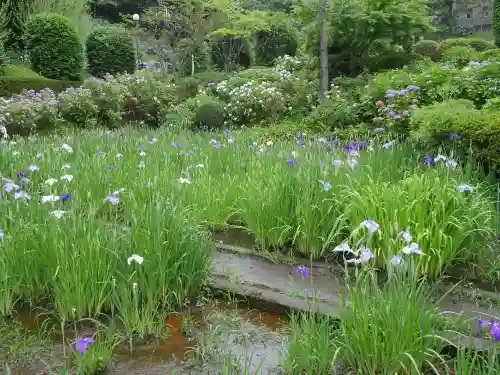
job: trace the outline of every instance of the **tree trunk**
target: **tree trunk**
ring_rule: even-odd
[[[454,15],[454,9],[455,0],[448,0],[446,1],[447,13],[447,21],[449,30],[449,35],[453,35],[455,33],[455,29],[456,21]]]
[[[328,33],[326,19],[326,2],[325,0],[319,11],[318,21],[320,29],[320,72],[321,88],[320,92],[321,98],[325,98],[324,97],[329,88],[328,65]]]

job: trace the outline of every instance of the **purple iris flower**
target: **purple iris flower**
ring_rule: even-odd
[[[27,178],[27,174],[23,172],[17,172],[16,174],[16,178],[21,179]]]
[[[96,341],[92,338],[83,336],[83,337],[78,338],[77,340],[72,343],[72,345],[77,351],[81,353],[85,353],[91,343],[92,345]]]
[[[177,148],[179,148],[181,145],[179,143],[173,142],[172,143],[172,147]]]
[[[412,85],[411,85],[407,87],[406,90],[412,92],[412,91],[415,92],[420,90],[420,87]]]
[[[498,342],[499,340],[500,342],[500,323],[499,321],[494,319],[490,321],[486,320],[479,320],[478,323],[478,329],[481,334],[483,332],[485,328],[490,328],[490,333],[494,341]]]
[[[301,265],[296,268],[296,272],[301,273],[304,278],[307,279],[309,276],[310,271],[309,270],[306,266]]]
[[[461,136],[459,134],[455,133],[449,135],[449,139],[454,140],[460,140],[461,138]]]
[[[108,170],[114,170],[114,167],[110,165],[109,165],[105,168]]]
[[[225,132],[226,135],[230,135],[231,134],[231,130],[230,129],[226,129]]]
[[[298,141],[300,142],[297,142],[297,146],[304,146],[305,144],[306,143],[302,141]]]
[[[304,135],[302,134],[298,134],[300,135],[296,138],[300,141],[304,140]]]
[[[105,156],[105,152],[101,151],[100,153],[99,151],[99,156],[104,157]]]
[[[295,166],[296,164],[297,163],[295,159],[290,159],[287,161],[287,165],[290,166]]]
[[[435,164],[434,157],[429,155],[424,157],[424,164],[427,165],[433,165]]]
[[[61,199],[62,202],[67,201],[71,198],[71,194],[68,192],[64,194],[63,194],[60,199]]]

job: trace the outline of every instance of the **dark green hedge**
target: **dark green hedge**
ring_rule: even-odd
[[[23,78],[3,76],[0,76],[0,97],[9,97],[21,93],[24,89],[37,91],[42,89],[49,88],[56,92],[60,92],[70,87],[79,87],[82,82],[72,81],[55,80],[43,79]]]

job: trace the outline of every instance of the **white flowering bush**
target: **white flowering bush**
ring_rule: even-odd
[[[111,83],[116,84],[127,89],[127,94],[124,105],[125,115],[127,120],[143,121],[149,125],[157,126],[168,108],[177,103],[176,86],[157,79],[152,76],[141,76],[129,74],[123,74],[115,77],[107,75],[106,80]]]
[[[287,76],[291,73],[297,72],[302,69],[303,69],[305,64],[304,60],[298,57],[289,56],[288,54],[283,56],[279,57],[275,60],[275,70],[283,74],[283,76]]]
[[[287,100],[286,95],[276,86],[266,81],[259,82],[252,80],[242,85],[233,88],[229,88],[226,81],[221,82],[217,88],[217,92],[228,99],[224,106],[229,122],[236,124],[246,124],[255,123],[270,118],[276,118],[281,116],[285,113]]]
[[[317,91],[319,84],[317,76],[306,60],[302,58],[285,55],[276,59],[274,69],[278,73],[280,77],[282,87],[288,95],[288,99],[287,106],[290,111],[301,112],[308,111],[314,107],[318,100]]]
[[[99,109],[98,118],[98,123],[102,126],[113,128],[120,126],[122,123],[122,114],[126,99],[129,95],[129,91],[127,85],[111,80],[111,76],[107,76],[106,79],[100,79],[91,77],[84,81],[82,88],[87,89],[92,93],[93,100]]]

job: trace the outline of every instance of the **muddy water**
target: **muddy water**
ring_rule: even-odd
[[[265,368],[264,373],[276,373],[279,366],[283,337],[281,332],[287,319],[278,314],[259,311],[245,307],[236,307],[216,302],[212,305],[202,308],[189,314],[190,327],[195,327],[186,337],[182,314],[168,317],[164,323],[170,328],[170,336],[163,344],[135,346],[132,354],[124,348],[119,350],[110,373],[120,375],[172,374],[172,373],[184,375],[191,374],[197,375],[217,373],[218,364],[214,362],[214,358],[210,358],[206,361],[197,361],[196,349],[198,340],[202,337],[206,340],[208,349],[202,346],[201,352],[230,353],[244,363],[244,357],[248,357],[247,363],[252,368],[256,369],[262,360]],[[48,374],[48,366],[41,361],[29,367],[18,367],[13,369],[12,375],[29,375]],[[63,363],[61,334],[54,334],[55,341],[49,344],[54,346],[53,357],[59,357],[49,363]],[[24,313],[21,320],[25,328],[35,330],[40,328],[40,321],[34,314]],[[223,332],[227,333],[224,340],[220,341],[217,332]],[[74,333],[66,332],[67,337],[73,337]]]
[[[229,227],[219,231],[214,232],[212,237],[214,241],[230,245],[251,249],[255,247],[255,236],[247,231],[240,228]]]

